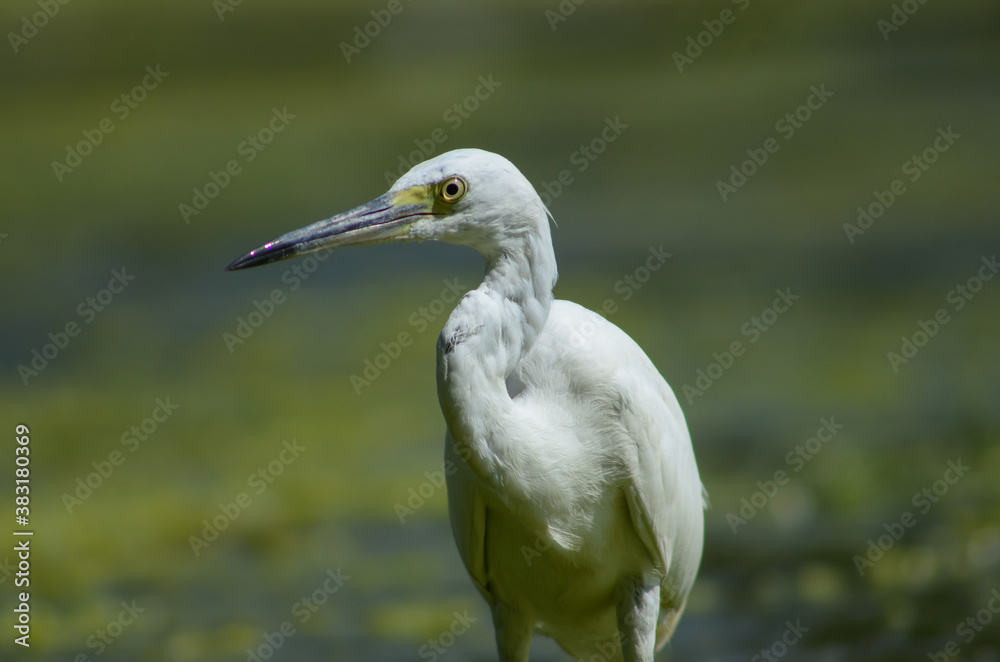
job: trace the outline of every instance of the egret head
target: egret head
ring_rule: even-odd
[[[357,208],[286,234],[245,254],[226,268],[230,270],[246,268],[334,247],[401,241],[437,240],[471,246],[487,256],[502,252],[528,235],[541,233],[548,237],[547,211],[529,181],[503,156],[477,149],[460,149],[448,152],[415,166],[398,180],[387,193]]]

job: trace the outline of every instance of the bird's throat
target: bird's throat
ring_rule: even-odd
[[[556,262],[549,235],[546,231],[541,235],[533,234],[523,238],[511,249],[488,256],[485,276],[477,291],[485,295],[496,308],[492,322],[496,327],[496,342],[499,362],[497,367],[502,367],[502,376],[505,380],[518,366],[544,329],[553,298],[553,290],[557,277]],[[479,346],[479,351],[489,354],[490,348]]]
[[[517,466],[516,455],[526,449],[511,447],[495,436],[496,430],[508,430],[519,424],[509,384],[519,382],[519,370],[539,336],[543,333],[553,298],[552,289],[556,276],[556,264],[547,233],[543,241],[527,242],[518,250],[510,250],[487,256],[487,272],[480,286],[463,297],[444,326],[438,345],[438,388],[440,404],[458,451],[482,480],[499,480],[507,466]]]

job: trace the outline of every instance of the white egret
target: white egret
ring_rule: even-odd
[[[459,301],[443,328],[437,343],[438,398],[446,421],[445,457],[457,468],[448,478],[449,512],[457,546],[468,573],[492,610],[500,661],[527,662],[531,636],[536,629],[556,640],[568,653],[581,660],[648,662],[673,633],[695,578],[702,554],[704,494],[686,424],[676,396],[634,340],[602,317],[574,303],[552,299],[557,272],[545,206],[527,179],[505,158],[479,149],[454,150],[415,166],[380,197],[360,207],[284,235],[238,258],[227,269],[241,269],[333,247],[400,241],[437,240],[474,247],[487,260],[483,282]]]

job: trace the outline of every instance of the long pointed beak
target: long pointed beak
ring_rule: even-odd
[[[401,196],[388,193],[354,209],[288,233],[248,252],[231,263],[225,270],[232,271],[261,265],[330,248],[378,243],[404,238],[410,225],[418,218],[433,213],[427,205],[416,202],[397,204]]]

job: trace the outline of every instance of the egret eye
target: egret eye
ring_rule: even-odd
[[[443,201],[447,203],[454,203],[461,199],[467,192],[468,186],[463,178],[455,176],[444,181],[440,189],[440,196]]]

